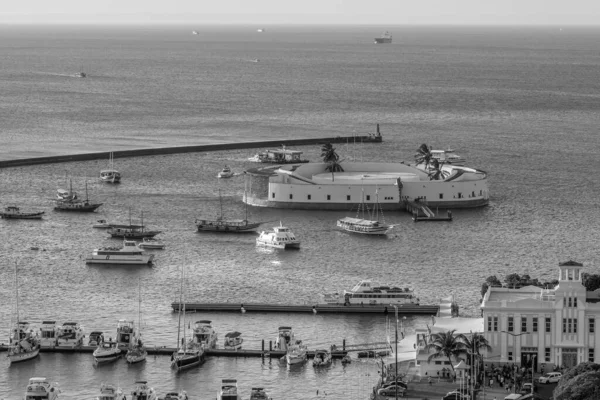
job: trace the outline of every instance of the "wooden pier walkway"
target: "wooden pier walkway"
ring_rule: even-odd
[[[390,306],[380,305],[368,305],[318,304],[288,305],[282,304],[255,303],[185,303],[185,312],[242,312],[242,307],[245,312],[274,312],[297,313],[323,313],[346,314],[379,314],[394,313],[394,308]],[[427,305],[403,304],[398,306],[398,313],[401,315],[436,315],[439,309],[439,305]],[[173,302],[172,307],[175,313],[184,307],[177,302]]]

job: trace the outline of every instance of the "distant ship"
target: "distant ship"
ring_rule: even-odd
[[[374,43],[377,44],[387,44],[392,43],[392,35],[387,30],[381,37],[377,37],[374,39]]]
[[[191,32],[195,35],[198,35],[198,32],[194,30],[194,31]]]
[[[261,33],[267,31],[263,28],[259,28],[258,30],[257,28],[257,32]]]

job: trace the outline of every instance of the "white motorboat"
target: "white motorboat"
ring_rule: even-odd
[[[89,334],[88,339],[88,346],[96,347],[100,345],[104,340],[103,332],[101,331],[93,331]]]
[[[116,340],[117,346],[124,347],[128,347],[133,343],[135,334],[134,329],[134,322],[123,319],[118,321],[117,327],[117,331]]]
[[[238,394],[237,381],[236,379],[222,379],[221,389],[218,394],[217,400],[241,400],[241,396]]]
[[[204,349],[213,349],[216,347],[217,339],[217,333],[211,324],[211,320],[202,320],[195,322],[193,329],[193,342]]]
[[[182,391],[178,392],[170,392],[166,393],[163,399],[164,400],[189,400],[188,396],[186,391]]]
[[[46,378],[42,377],[34,377],[29,379],[24,398],[24,400],[54,400],[58,399],[60,392],[59,388],[57,383],[50,383]]]
[[[338,293],[328,294],[323,295],[325,302],[331,304],[353,304],[358,305],[363,304],[378,304],[389,305],[412,304],[419,304],[419,299],[414,295],[414,290],[408,287],[403,288],[394,286],[384,286],[370,280],[362,280],[349,291],[344,290],[342,296]]]
[[[265,231],[261,232],[259,236],[256,240],[257,245],[272,247],[280,249],[286,249],[290,248],[295,249],[300,249],[300,241],[296,238],[294,233],[288,228],[283,226],[280,221],[280,226],[273,228],[273,231]]]
[[[275,346],[276,350],[287,351],[288,347],[295,342],[294,334],[290,326],[280,326],[278,329],[278,336],[276,339]]]
[[[233,332],[228,332],[225,336],[224,343],[224,347],[225,349],[234,350],[242,349],[243,339],[240,332],[235,331]]]
[[[13,363],[25,361],[35,358],[39,355],[40,347],[38,337],[34,335],[29,323],[23,321],[19,321],[14,329],[13,328],[11,333],[8,352],[8,358],[10,363]]]
[[[57,336],[57,347],[62,347],[73,348],[78,347],[83,345],[83,340],[85,336],[83,327],[79,323],[75,322],[66,322],[58,329]]]
[[[131,400],[158,400],[158,397],[154,389],[148,386],[147,381],[136,381],[134,390],[132,391],[132,395]]]
[[[431,150],[431,156],[432,160],[437,160],[441,164],[449,164],[461,166],[466,163],[466,159],[463,157],[456,154],[451,148],[447,150]]]
[[[57,346],[57,335],[58,329],[56,325],[56,321],[51,321],[47,320],[42,322],[42,326],[40,328],[40,343],[41,347],[50,348]]]
[[[225,166],[218,174],[218,178],[230,178],[234,176],[235,175],[234,173],[229,166]]]
[[[123,242],[123,247],[104,247],[95,249],[92,254],[86,257],[86,264],[108,264],[131,265],[151,265],[154,258],[154,254],[148,254],[139,249],[135,241],[125,239]]]
[[[260,154],[256,154],[253,156],[248,158],[248,161],[253,162],[261,162],[261,159]]]
[[[98,221],[91,226],[94,228],[103,229],[107,229],[112,227],[113,226],[106,221],[107,220],[101,219],[100,220],[96,220]]]
[[[258,387],[253,387],[255,388],[251,388],[250,400],[272,400],[268,395],[264,388]]]
[[[316,350],[315,355],[313,359],[313,366],[318,367],[331,365],[332,361],[332,356],[331,351],[327,350]]]
[[[307,346],[303,344],[301,340],[297,340],[294,344],[290,345],[289,346],[286,352],[285,358],[288,365],[291,365],[303,363],[307,360]]]
[[[125,394],[123,392],[121,388],[112,384],[108,384],[102,383],[100,390],[100,395],[95,400],[126,400]]]
[[[97,364],[102,363],[111,362],[117,360],[121,356],[122,350],[118,347],[116,342],[108,340],[100,343],[98,347],[94,350],[93,354],[94,360]]]
[[[7,206],[4,211],[0,211],[0,217],[6,219],[41,219],[44,214],[44,211],[28,212],[22,212],[19,207],[13,206]]]
[[[102,170],[100,173],[100,179],[105,182],[112,183],[120,183],[121,177],[121,173],[114,168],[114,157],[112,151],[109,155],[109,165],[108,169]]]
[[[138,247],[144,249],[164,249],[165,247],[165,243],[160,240],[155,238],[145,237],[142,242],[138,243]]]

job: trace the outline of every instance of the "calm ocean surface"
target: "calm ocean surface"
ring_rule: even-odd
[[[409,161],[420,143],[453,148],[468,159],[468,165],[488,171],[491,202],[486,208],[455,211],[453,223],[413,223],[408,213],[388,212],[385,220],[399,225],[388,239],[353,237],[335,230],[335,220],[347,213],[249,208],[250,218],[289,225],[302,240],[301,251],[286,252],[257,249],[254,234],[235,236],[195,232],[194,218],[218,214],[220,191],[227,215],[243,217],[244,176],[219,181],[215,176],[226,163],[238,173],[253,165],[246,160],[257,151],[247,150],[117,159],[116,166],[124,175],[121,186],[103,185],[95,179],[108,160],[0,169],[0,204],[47,211],[44,221],[0,221],[0,342],[6,342],[14,313],[14,265],[18,265],[21,316],[36,324],[45,319],[80,321],[88,332],[99,329],[114,335],[118,318],[137,319],[137,283],[142,283],[143,334],[148,345],[175,346],[178,318],[169,307],[179,294],[179,270],[185,265],[188,301],[317,303],[321,293],[347,289],[364,278],[414,287],[423,303],[437,303],[440,297],[455,295],[464,316],[479,316],[480,284],[489,276],[516,272],[545,280],[554,279],[558,262],[574,258],[598,274],[599,199],[600,29],[583,28],[270,27],[262,34],[252,27],[77,28],[0,26],[0,159],[162,146],[370,133],[380,123],[385,143],[335,146],[345,160]],[[236,378],[245,399],[253,386],[265,386],[275,399],[346,398],[365,399],[377,377],[377,366],[367,360],[316,372],[310,364],[290,369],[274,360],[212,358],[200,367],[184,373],[173,373],[167,356],[150,357],[144,365],[127,366],[123,361],[96,368],[90,355],[44,354],[32,362],[10,366],[0,353],[0,399],[19,399],[31,376],[45,376],[60,383],[65,399],[93,399],[103,381],[117,383],[129,394],[135,380],[144,379],[160,393],[185,388],[193,399],[214,399],[222,378]],[[261,340],[274,340],[278,325],[291,325],[311,349],[332,344],[373,342],[385,340],[384,316],[207,313],[191,315],[191,320],[210,318],[220,334],[239,329],[245,337],[244,347],[259,349]],[[97,218],[126,223],[130,210],[135,221],[143,211],[146,225],[162,230],[167,249],[156,252],[156,266],[125,268],[86,266],[82,258],[95,247],[120,244],[103,231],[90,228]],[[104,203],[96,214],[78,215],[51,211],[56,188],[65,188],[67,175],[81,194],[87,180],[90,196]],[[393,45],[374,46],[371,39],[387,29],[395,36]],[[407,334],[430,320],[425,317],[407,317]],[[320,159],[318,145],[299,148],[313,161]],[[85,79],[71,77],[82,69],[90,76]]]

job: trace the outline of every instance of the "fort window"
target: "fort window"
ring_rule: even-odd
[[[462,193],[459,192],[458,195],[459,200],[461,198],[463,198]]]
[[[509,361],[513,361],[513,353],[514,352],[510,351],[508,353],[508,359]]]
[[[274,191],[272,194],[272,198],[275,198],[275,194]]]
[[[309,193],[307,196],[308,201],[309,200],[311,200],[311,196]]]
[[[331,200],[331,195],[328,194],[327,196],[327,200]]]
[[[366,200],[369,201],[370,201],[370,195],[366,195]]]
[[[589,333],[595,333],[595,320],[594,318],[590,318],[589,321]]]
[[[440,193],[439,195],[439,199],[443,199],[443,193]]]
[[[551,318],[545,318],[545,332],[549,333],[550,331],[551,333]]]
[[[595,351],[594,353],[594,348],[590,348],[588,354],[588,361],[593,363],[594,361]]]
[[[512,317],[508,317],[508,332],[513,332],[514,330],[514,318]]]
[[[498,331],[498,317],[494,317],[494,324],[493,329],[494,331]]]
[[[293,198],[293,194],[289,194],[289,199],[292,200]]]
[[[527,332],[527,321],[526,317],[522,317],[521,322],[521,332]]]
[[[534,332],[538,332],[538,318],[536,317],[534,317],[532,321],[532,331]]]

